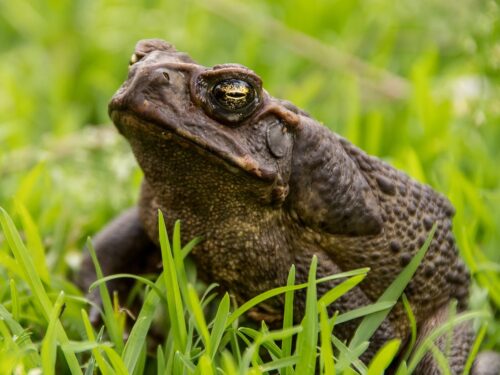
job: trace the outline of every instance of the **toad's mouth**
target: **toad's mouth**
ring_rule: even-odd
[[[153,121],[141,119],[131,111],[119,109],[114,109],[110,111],[110,117],[121,133],[124,133],[124,129],[131,127],[139,128],[143,131],[151,133],[167,141],[173,141],[184,147],[192,149],[204,156],[214,161],[223,165],[231,172],[237,174],[243,172],[248,175],[266,182],[275,182],[278,175],[276,171],[262,166],[253,158],[249,155],[239,156],[235,153],[230,152],[231,150],[215,143],[211,143],[178,126],[166,124],[162,121],[161,125]]]

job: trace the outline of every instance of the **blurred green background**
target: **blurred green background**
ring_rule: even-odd
[[[186,1],[50,0],[46,1],[0,0],[0,204],[16,218],[16,201],[26,206],[43,237],[52,276],[66,281],[71,275],[86,237],[95,233],[113,215],[135,202],[141,176],[125,141],[117,135],[107,116],[107,102],[127,75],[128,60],[138,39],[165,38],[203,65],[231,62],[243,63],[262,77],[267,90],[274,96],[288,99],[365,150],[384,159],[449,196],[457,210],[454,227],[461,252],[473,274],[472,307],[489,309],[497,319],[490,322],[486,347],[500,346],[500,325],[497,314],[500,301],[500,9],[498,1],[468,0],[330,0],[232,1],[226,0]]]

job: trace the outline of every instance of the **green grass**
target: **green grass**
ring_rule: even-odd
[[[164,374],[214,374],[222,367],[225,374],[259,374],[277,370],[282,374],[314,374],[317,365],[324,374],[349,373],[355,368],[359,374],[380,374],[387,368],[398,352],[400,340],[392,340],[382,347],[367,367],[357,358],[366,348],[371,336],[382,322],[415,272],[433,237],[434,230],[415,257],[378,300],[390,303],[385,308],[374,312],[365,308],[364,313],[345,318],[346,313],[329,318],[326,309],[329,304],[360,282],[369,270],[363,269],[337,274],[316,280],[317,259],[313,256],[307,283],[294,285],[294,267],[291,268],[287,286],[275,288],[252,299],[238,308],[231,308],[229,294],[225,294],[219,302],[215,314],[205,316],[206,305],[216,294],[206,294],[200,301],[196,285],[189,283],[184,260],[193,242],[181,247],[179,222],[175,225],[172,244],[168,239],[162,214],[159,213],[159,233],[164,270],[153,285],[148,281],[143,305],[129,332],[124,345],[124,312],[109,297],[92,244],[87,243],[100,279],[96,282],[103,298],[103,327],[110,338],[103,342],[101,333],[96,334],[84,308],[72,323],[80,326],[77,339],[69,341],[70,328],[61,324],[60,318],[64,307],[82,307],[82,300],[78,295],[66,297],[65,291],[60,291],[54,302],[47,297],[58,289],[43,284],[40,276],[34,269],[33,259],[6,211],[0,208],[0,223],[18,270],[22,276],[20,281],[26,283],[34,311],[46,312],[39,328],[47,328],[39,341],[34,343],[27,334],[20,334],[23,330],[14,317],[20,307],[14,308],[14,297],[10,302],[12,313],[2,306],[0,330],[2,337],[0,353],[11,360],[2,363],[2,374],[41,368],[45,375],[65,371],[74,374],[91,373],[97,368],[104,374],[142,374],[148,367]],[[300,324],[293,326],[293,311],[288,303],[282,329],[270,331],[263,322],[259,330],[239,324],[239,319],[254,306],[267,299],[284,293],[287,299],[293,298],[293,291],[307,287],[306,312]],[[400,367],[399,374],[410,373],[427,350],[433,350],[443,366],[448,366],[445,357],[431,342],[449,331],[456,325],[475,318],[485,318],[487,314],[477,311],[453,315],[446,324],[436,328]],[[158,309],[164,312],[169,321],[163,330],[167,333],[163,346],[157,345],[156,358],[147,355],[148,335]],[[349,320],[360,316],[364,317],[348,347],[331,334],[336,322]],[[347,279],[317,301],[316,284],[336,278]],[[64,353],[61,365],[56,362],[58,348]],[[11,278],[11,284],[14,296],[19,292]],[[295,350],[291,350],[292,338],[296,341]],[[333,355],[332,346],[339,351]]]
[[[125,316],[112,299],[106,303],[106,329],[95,333],[88,322],[86,302],[71,280],[84,244],[112,217],[135,202],[142,176],[125,141],[116,134],[107,116],[107,102],[126,76],[127,62],[136,41],[151,36],[169,40],[204,65],[237,61],[257,71],[271,95],[288,99],[364,149],[384,159],[447,195],[456,207],[454,230],[460,251],[473,276],[470,305],[473,312],[453,316],[450,323],[473,318],[484,348],[500,350],[500,209],[500,109],[500,9],[497,1],[321,0],[239,1],[217,0],[115,2],[90,0],[58,1],[0,1],[0,202],[12,219],[3,213],[0,241],[0,373],[25,373],[34,366],[58,373],[91,373],[97,366],[102,373],[170,373],[184,368],[203,373],[257,373],[277,367],[284,374],[317,365],[323,370],[378,372],[394,354],[399,343],[390,341],[368,367],[355,359],[371,334],[369,328],[353,347],[333,340],[336,361],[331,361],[330,332],[335,325],[358,316],[382,316],[392,304],[394,296],[363,309],[332,317],[326,315],[325,306],[362,279],[367,270],[344,274],[345,283],[318,302],[314,296],[314,273],[308,283],[308,313],[300,326],[292,326],[291,315],[295,285],[292,270],[288,286],[267,293],[261,299],[285,292],[286,308],[283,330],[240,326],[245,311],[258,301],[235,307],[227,295],[218,300],[215,310],[206,308],[215,297],[195,280],[191,265],[184,266],[185,257],[194,244],[181,246],[178,226],[168,242],[163,232],[163,267],[177,270],[152,281],[138,280],[145,302],[127,342],[121,342]],[[149,356],[143,344],[151,325],[162,327],[169,337]],[[291,337],[296,335],[303,350],[295,353]],[[421,350],[435,350],[428,342]],[[408,357],[408,369],[416,364]]]

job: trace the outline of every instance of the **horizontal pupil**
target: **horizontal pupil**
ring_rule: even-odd
[[[227,96],[228,97],[232,99],[241,99],[245,97],[246,95],[245,93],[239,92],[231,92],[226,94]]]
[[[227,109],[232,110],[239,110],[244,108],[253,101],[254,93],[252,86],[245,81],[233,79],[231,79],[220,82],[212,88],[212,94],[218,103]]]

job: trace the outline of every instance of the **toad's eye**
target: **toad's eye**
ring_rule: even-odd
[[[216,120],[228,126],[236,126],[254,114],[263,102],[264,94],[260,78],[246,68],[233,64],[226,64],[217,66],[211,69],[207,69],[196,77],[191,83],[190,89],[193,100],[201,104],[206,114]]]
[[[143,57],[139,57],[136,53],[133,53],[130,58],[129,62],[129,66],[132,66],[133,65],[141,59]]]
[[[216,102],[226,110],[237,111],[245,108],[253,103],[256,95],[255,90],[248,82],[237,79],[227,79],[220,82],[213,86],[212,94]]]

